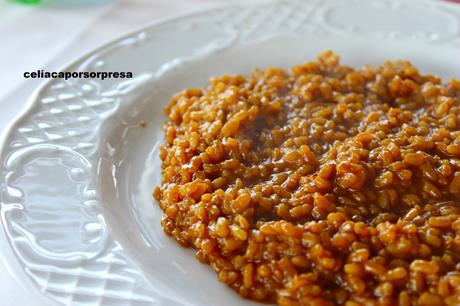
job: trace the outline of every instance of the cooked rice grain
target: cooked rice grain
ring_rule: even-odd
[[[325,51],[316,61],[293,67],[288,71],[277,68],[255,71],[249,76],[224,76],[213,78],[205,89],[188,89],[176,95],[166,108],[168,120],[164,127],[167,142],[161,148],[163,184],[153,192],[165,214],[162,223],[165,231],[182,245],[197,249],[197,257],[216,271],[219,279],[247,298],[286,305],[460,305],[460,81],[452,80],[444,84],[435,76],[421,74],[407,61],[386,62],[381,66],[356,69],[339,65],[339,56]]]

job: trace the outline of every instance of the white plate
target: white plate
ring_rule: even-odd
[[[248,73],[252,67],[281,66],[285,67],[314,58],[316,54],[327,49],[336,50],[342,57],[342,62],[350,65],[377,64],[387,59],[408,58],[423,71],[438,74],[444,77],[460,77],[460,7],[437,1],[298,0],[255,7],[222,9],[193,15],[150,26],[118,40],[78,60],[64,70],[71,71],[132,71],[136,77],[132,80],[51,80],[39,89],[30,100],[29,107],[11,126],[3,141],[1,156],[2,168],[0,201],[3,228],[13,255],[7,257],[9,265],[20,280],[36,286],[52,300],[69,305],[220,305],[251,304],[219,282],[211,269],[195,260],[193,251],[182,248],[163,233],[160,224],[161,212],[150,193],[161,178],[158,147],[162,140],[163,107],[172,94],[186,87],[205,85],[211,75],[226,73]],[[138,127],[142,119],[148,123],[146,128]]]

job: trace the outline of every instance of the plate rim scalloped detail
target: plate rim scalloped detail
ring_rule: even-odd
[[[209,15],[213,13],[240,8],[244,9],[256,7],[261,4],[247,6],[229,6],[222,8],[213,8],[190,13],[181,14],[173,17],[159,20],[142,26],[106,43],[95,49],[71,61],[57,71],[66,71],[75,66],[81,63],[102,51],[115,47],[125,40],[135,36],[145,31],[154,31],[162,26],[172,23],[173,24],[185,19]],[[8,142],[13,140],[13,136],[15,129],[19,127],[21,123],[33,114],[35,109],[43,105],[40,100],[41,94],[53,84],[54,80],[51,79],[41,83],[39,87],[35,90],[27,100],[26,104],[22,111],[7,125],[0,137],[0,159],[3,163],[7,159],[8,151]],[[16,271],[21,267],[21,262],[14,250],[6,228],[3,211],[3,189],[0,189],[0,201],[2,213],[2,234],[9,249],[8,254],[11,252],[12,256],[1,255],[9,268],[15,268],[11,272],[16,277],[22,281],[27,283],[29,287],[39,288],[38,284],[34,282],[32,278],[25,273]],[[432,0],[421,0],[417,1],[413,0],[406,4],[417,3],[418,6],[422,3],[429,3],[431,6],[443,8],[454,8],[458,10],[454,3],[442,2],[435,2]],[[270,1],[268,5],[274,5],[280,3],[289,3],[285,1]],[[458,27],[455,39],[460,40]],[[155,296],[155,299],[151,301],[146,300],[147,303],[152,303],[160,296]],[[390,3],[402,1],[396,0],[385,0]],[[459,14],[455,16],[457,17],[457,23],[460,19],[460,9]],[[352,3],[360,1],[347,0]],[[0,187],[4,188],[3,181]],[[333,0],[323,1],[326,2],[332,2]],[[50,294],[46,296],[50,299]],[[314,4],[319,1],[313,1]]]

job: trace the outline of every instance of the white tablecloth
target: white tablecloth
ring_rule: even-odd
[[[0,0],[0,131],[3,132],[12,119],[19,114],[30,95],[43,80],[23,78],[24,72],[45,69],[52,71],[58,70],[77,57],[125,33],[141,27],[147,23],[185,13],[237,3],[241,4],[250,1],[202,0],[122,0],[118,1],[106,0],[42,0],[48,2],[40,5],[21,5],[8,0]],[[14,277],[14,271],[20,267],[5,265],[4,257],[12,256],[6,239],[0,234],[0,304],[5,306],[44,305],[53,305],[37,289],[29,284],[20,284]],[[81,3],[99,3],[99,5],[81,5]]]

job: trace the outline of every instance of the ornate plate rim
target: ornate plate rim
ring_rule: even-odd
[[[272,4],[287,1],[285,0],[271,0],[258,2],[257,0],[250,4],[243,4],[239,3],[235,4],[213,7],[175,14],[171,16],[157,19],[143,24],[103,43],[97,47],[61,65],[56,71],[66,71],[71,67],[87,59],[101,51],[116,45],[126,39],[147,30],[152,30],[167,24],[181,21],[183,19],[196,17],[224,10],[231,9],[256,6],[263,4]],[[2,219],[1,221],[0,256],[0,258],[11,277],[31,291],[32,290],[48,303],[59,304],[57,301],[40,291],[38,286],[33,281],[21,268],[20,260],[17,257],[11,246],[12,245]],[[4,129],[0,134],[0,161],[4,161],[6,156],[7,148],[6,149],[7,141],[11,138],[15,128],[25,119],[33,113],[35,107],[40,104],[39,95],[50,86],[55,79],[51,78],[41,82],[32,92],[28,97],[25,103],[17,114],[6,124]],[[0,190],[0,209],[1,205],[2,192]]]
[[[98,47],[62,65],[57,71],[66,71],[71,67],[80,63],[101,51],[116,45],[126,39],[143,31],[154,29],[167,24],[177,22],[183,19],[212,13],[233,8],[259,6],[261,3],[269,5],[282,2],[286,2],[289,0],[270,0],[262,2],[257,1],[250,4],[224,5],[223,7],[215,7],[177,14],[173,16],[156,20],[140,26],[102,44]],[[14,129],[25,119],[33,113],[35,107],[40,104],[39,95],[52,84],[53,79],[49,79],[41,82],[39,86],[33,91],[20,111],[6,126],[0,136],[0,160],[5,161],[7,150],[7,142],[13,135]],[[0,260],[3,260],[8,271],[12,277],[18,280],[20,279],[22,284],[43,295],[39,290],[38,286],[23,272],[19,272],[20,262],[13,250],[4,225],[2,225],[1,234],[3,241],[0,242],[0,248],[3,252],[0,253]],[[431,5],[442,8],[452,8],[459,9],[453,3],[429,0],[421,0],[417,1],[411,0],[419,4],[428,3]],[[46,299],[51,303],[57,303],[46,294]],[[0,201],[2,196],[3,192],[0,192]]]

